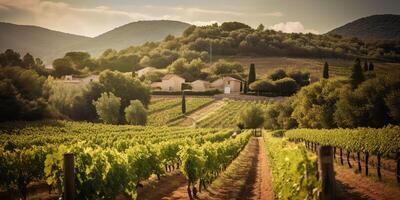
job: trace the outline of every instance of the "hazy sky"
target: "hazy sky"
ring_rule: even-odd
[[[0,21],[19,24],[36,25],[55,30],[89,36],[95,36],[112,29],[130,22],[141,20],[166,19],[177,20],[199,25],[209,24],[214,22],[237,21],[243,22],[254,27],[261,23],[270,28],[287,32],[306,32],[323,33],[357,18],[375,14],[400,14],[400,0],[180,0],[62,0],[0,0]]]

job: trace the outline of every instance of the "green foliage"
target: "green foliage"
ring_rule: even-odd
[[[1,124],[0,135],[0,144],[14,144],[5,146],[0,145],[0,186],[10,192],[17,188],[20,192],[28,184],[44,180],[54,188],[61,192],[57,193],[61,196],[63,191],[63,154],[67,152],[74,154],[75,166],[75,184],[77,199],[114,199],[121,194],[132,199],[137,199],[137,188],[141,181],[149,179],[152,174],[160,175],[165,173],[164,168],[168,166],[179,164],[191,181],[199,180],[212,181],[239,153],[250,138],[250,132],[243,133],[235,137],[231,137],[233,129],[190,129],[159,127],[129,126],[121,126],[87,123],[80,123],[68,121],[40,121],[31,123],[19,122]],[[68,130],[69,134],[65,134]]]
[[[243,124],[245,128],[252,129],[258,128],[264,123],[263,108],[259,106],[255,105],[252,105],[250,106],[244,110],[242,112],[239,117],[239,122]]]
[[[47,104],[42,97],[43,92],[42,89],[45,78],[39,75],[33,70],[29,70],[19,67],[2,67],[0,70],[0,113],[1,111],[0,121],[17,120],[30,120],[41,119],[50,116],[50,114],[47,108]]]
[[[270,80],[258,80],[250,84],[249,88],[254,91],[261,92],[272,93],[276,92],[276,89],[275,82]]]
[[[360,61],[361,60],[357,58],[352,68],[351,76],[350,77],[352,89],[354,89],[358,87],[358,85],[362,83],[365,79],[362,69]]]
[[[370,128],[344,129],[324,129],[320,130],[312,129],[298,129],[290,130],[285,133],[285,136],[291,139],[304,139],[304,140],[317,143],[321,145],[327,145],[342,148],[352,152],[368,152],[376,155],[378,152],[382,155],[389,155],[389,154],[397,151],[400,147],[400,126],[388,126],[380,129]]]
[[[35,62],[34,58],[31,54],[27,53],[26,53],[23,58],[22,61],[22,66],[26,68],[33,68],[35,66]]]
[[[256,104],[258,108],[265,106],[263,105],[265,104],[248,101],[236,101],[226,100],[225,102],[224,100],[224,105],[206,118],[197,123],[196,122],[196,126],[201,127],[209,127],[220,128],[235,127],[235,125],[240,124],[244,124],[242,120],[239,120],[240,115],[242,115],[244,110],[245,110],[249,107],[250,107],[254,104]]]
[[[162,126],[169,125],[172,123],[176,123],[180,121],[178,120],[184,119],[184,115],[182,112],[182,100],[179,98],[174,98],[171,101],[169,97],[156,102],[154,104],[150,104],[149,110],[148,125]],[[191,113],[205,106],[214,101],[214,98],[185,98],[185,102],[186,114]],[[153,110],[157,107],[158,109]]]
[[[385,101],[386,104],[389,110],[389,115],[393,120],[396,123],[400,123],[400,90],[398,89],[391,92],[386,96]]]
[[[292,117],[293,109],[291,104],[292,104],[293,99],[287,99],[285,100],[276,102],[268,104],[267,109],[266,107],[264,118],[265,118],[264,125],[265,128],[274,130],[281,129],[291,129],[297,127],[297,121]]]
[[[323,69],[323,78],[328,79],[329,77],[329,66],[327,62],[325,62]]]
[[[20,54],[11,49],[7,49],[5,52],[0,54],[0,66],[4,67],[9,66],[22,66],[22,61],[20,57]]]
[[[296,82],[294,79],[286,77],[287,78],[278,79],[280,80],[275,81],[275,92],[276,90],[278,94],[282,96],[289,96],[295,93],[296,92],[298,87]]]
[[[151,71],[147,73],[144,76],[144,80],[151,82],[161,82],[163,76],[164,76],[166,75],[162,72],[158,71]]]
[[[121,98],[117,97],[112,93],[102,93],[101,97],[97,100],[92,102],[95,107],[96,107],[96,111],[99,117],[103,122],[111,124],[117,124],[119,121],[121,102]]]
[[[67,52],[64,57],[64,58],[68,58],[72,62],[73,68],[77,70],[81,70],[85,68],[86,67],[90,69],[94,69],[95,68],[95,64],[93,62],[90,57],[90,54],[86,52]]]
[[[181,103],[182,114],[185,114],[186,112],[186,104],[185,93],[183,90],[182,94],[182,98]]]
[[[28,149],[21,149],[9,151],[5,150],[0,147],[0,186],[4,189],[11,191],[15,191],[22,199],[26,199],[28,192],[27,187],[29,183],[42,180],[44,177],[44,162],[46,158],[46,153],[45,148],[39,147],[35,147]]]
[[[232,31],[240,29],[251,29],[251,27],[245,24],[238,22],[225,22],[221,24],[221,29],[224,31]]]
[[[334,118],[339,127],[357,127],[361,126],[366,127],[382,127],[391,122],[396,123],[396,118],[391,118],[390,110],[395,110],[395,108],[386,102],[385,98],[393,92],[400,89],[400,81],[396,78],[397,74],[393,74],[385,76],[370,79],[359,85],[357,89],[353,91],[349,89],[345,90],[341,93],[340,98],[336,105],[336,110],[334,114]],[[391,98],[395,99],[399,96]]]
[[[216,75],[219,76],[235,74],[239,74],[243,72],[243,68],[240,64],[236,63],[232,63],[222,59],[220,59],[211,66],[211,72]]]
[[[288,77],[294,79],[299,87],[302,87],[310,84],[310,74],[309,72],[305,72],[298,70],[294,70],[296,71],[291,71],[287,73]]]
[[[246,83],[250,84],[253,83],[256,79],[255,65],[252,63],[250,66],[248,78],[248,82]]]
[[[54,72],[54,76],[59,77],[67,75],[75,74],[79,73],[73,68],[73,64],[69,58],[59,58],[55,60],[54,59],[52,66],[53,64]]]
[[[142,103],[138,100],[132,100],[129,106],[125,108],[125,118],[128,123],[134,125],[145,125],[147,121],[147,112],[145,108]]]
[[[167,68],[170,73],[176,74],[183,77],[184,78],[189,81],[193,81],[201,78],[202,72],[201,70],[205,67],[205,64],[199,59],[192,60],[191,62],[187,62],[187,60],[183,58],[180,58],[175,61],[170,65]]]
[[[119,72],[106,70],[100,74],[99,81],[103,88],[103,92],[112,92],[117,96],[121,98],[121,104],[122,108],[127,107],[130,103],[131,100],[140,100],[145,107],[147,106],[150,100],[150,89],[145,85],[138,80],[138,79],[127,76]]]
[[[339,98],[340,88],[344,85],[342,80],[328,79],[326,80],[322,80],[311,85],[304,87],[294,96],[293,105],[294,108],[292,116],[298,122],[300,127],[317,128],[331,128],[336,127],[333,118],[333,114],[335,111],[335,105]]]
[[[267,156],[269,160],[270,166],[272,173],[272,184],[274,193],[276,199],[319,199],[319,193],[321,190],[321,185],[316,176],[317,169],[315,164],[317,156],[309,154],[303,145],[291,144],[283,139],[270,137],[269,133],[263,133],[263,137],[266,149]]]
[[[257,92],[258,95],[263,94],[274,96],[289,96],[295,93],[299,87],[299,86],[295,80],[291,78],[287,77],[273,81],[268,79],[264,80],[258,80],[250,84],[250,89]],[[303,83],[301,84],[305,84],[308,82],[303,81],[302,77],[305,76],[301,73],[296,73],[296,72],[292,74],[292,75],[300,80],[298,81]]]
[[[275,81],[287,77],[286,71],[285,71],[282,69],[278,69],[274,71],[269,75],[269,78]]]

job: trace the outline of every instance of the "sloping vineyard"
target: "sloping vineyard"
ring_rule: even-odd
[[[224,128],[232,128],[236,127],[239,115],[244,109],[252,104],[256,104],[258,102],[250,101],[238,101],[226,100],[228,101],[224,106],[220,108],[214,113],[202,120],[195,125],[198,127],[203,127]],[[268,105],[266,104],[260,104],[263,105]]]
[[[136,189],[142,181],[147,180],[153,173],[159,177],[173,167],[180,167],[187,177],[189,184],[194,184],[199,181],[204,186],[215,178],[238,154],[247,142],[250,136],[250,132],[245,132],[232,138],[233,129],[188,129],[176,127],[160,127],[120,126],[59,121],[19,123],[12,123],[0,124],[0,187],[4,190],[18,192],[22,198],[26,197],[27,187],[30,183],[44,180],[60,195],[62,194],[63,176],[63,154],[69,152],[75,155],[75,183],[78,199],[114,199],[120,194],[136,199]]]
[[[366,163],[364,173],[368,175],[368,163],[369,156],[374,155],[377,157],[377,163],[376,165],[378,178],[381,179],[381,158],[384,157],[390,159],[395,159],[397,163],[396,176],[397,181],[400,182],[400,126],[389,126],[381,129],[368,128],[346,129],[316,130],[318,129],[298,129],[290,130],[285,133],[285,136],[294,141],[305,141],[307,147],[311,149],[315,149],[317,145],[328,145],[334,147],[334,151],[339,151],[341,163],[343,164],[342,151],[346,150],[347,154],[347,158],[350,168],[349,157],[351,151],[357,153],[357,159],[358,171],[362,171],[361,165],[360,152],[365,154],[364,162]]]
[[[181,106],[181,98],[166,98],[163,100],[157,101],[153,104],[150,104],[149,108],[148,125],[157,126],[163,126],[167,125],[172,122],[180,119],[184,117],[182,113]],[[186,112],[187,114],[195,111],[209,104],[215,100],[212,98],[202,98],[186,97]]]

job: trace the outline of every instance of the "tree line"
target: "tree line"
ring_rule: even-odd
[[[368,63],[368,68],[362,66],[360,59],[356,59],[349,77],[343,77],[329,78],[329,64],[325,63],[322,75],[323,78],[319,81],[303,87],[294,95],[283,100],[270,103],[264,108],[255,106],[244,111],[238,123],[241,124],[246,123],[245,127],[254,128],[262,126],[269,129],[317,128],[345,128],[368,127],[378,128],[383,127],[389,124],[400,124],[400,86],[399,73],[395,72],[390,74],[375,74],[373,70],[373,63]],[[255,125],[246,121],[257,122]]]
[[[57,80],[53,77],[54,71],[46,69],[39,58],[34,59],[30,54],[26,54],[22,59],[19,54],[11,50],[7,50],[0,54],[0,113],[1,111],[0,121],[25,120],[36,120],[50,118],[69,119],[87,121],[97,121],[101,120],[107,123],[116,123],[145,124],[146,120],[146,113],[144,112],[150,101],[150,90],[147,85],[135,77],[127,76],[120,72],[107,70],[100,73],[99,82],[92,82],[86,86],[65,84]]]

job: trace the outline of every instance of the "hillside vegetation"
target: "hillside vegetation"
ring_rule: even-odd
[[[400,15],[391,15],[387,14],[385,15],[375,15],[362,18],[356,20],[335,29],[329,32],[329,34],[336,34],[348,37],[356,37],[365,40],[400,40]]]
[[[63,56],[67,51],[84,51],[97,56],[102,52],[109,48],[120,50],[128,47],[132,45],[141,45],[146,42],[160,41],[168,35],[180,35],[190,24],[176,21],[162,20],[156,20],[152,21],[143,21],[133,22],[116,28],[93,38],[65,33],[51,30],[36,26],[31,26],[19,25],[8,23],[0,23],[0,51],[4,51],[7,49],[13,49],[23,54],[30,53],[38,57],[42,58],[45,62],[50,63],[57,57]]]
[[[34,55],[43,59],[53,58],[56,56],[60,56],[60,54],[55,54],[55,50],[61,49],[68,45],[72,45],[77,44],[90,39],[89,37],[82,36],[65,33],[51,30],[36,26],[20,25],[13,24],[0,22],[0,51],[2,52],[8,49],[13,49],[24,54],[26,53],[30,53]]]

